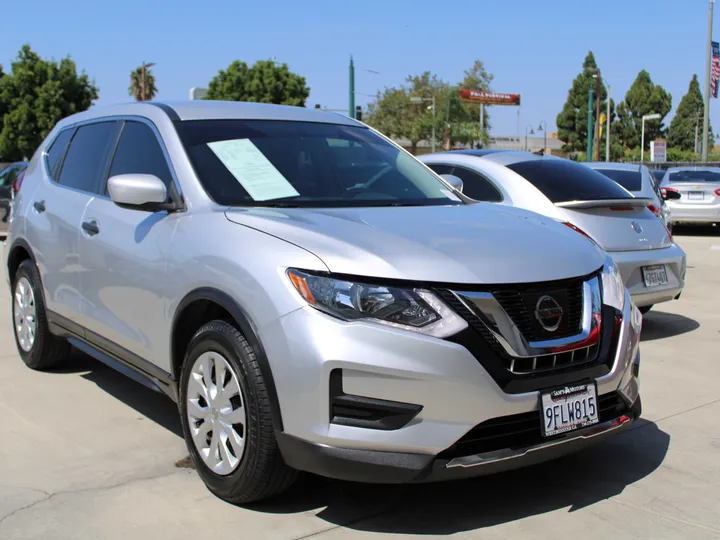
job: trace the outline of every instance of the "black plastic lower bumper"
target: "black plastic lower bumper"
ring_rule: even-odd
[[[583,449],[630,428],[633,421],[641,415],[641,403],[639,397],[628,414],[604,423],[570,433],[566,438],[527,448],[517,449],[507,449],[499,452],[453,459],[442,459],[432,455],[339,448],[305,441],[286,434],[279,434],[278,439],[279,447],[287,464],[296,469],[340,480],[369,483],[390,484],[429,482],[476,477],[514,469],[551,460]]]

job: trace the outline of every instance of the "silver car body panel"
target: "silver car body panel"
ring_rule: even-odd
[[[615,259],[634,300],[641,307],[674,298],[681,292],[684,285],[685,252],[671,241],[664,226],[649,209],[627,205],[616,210],[604,204],[599,204],[589,208],[573,208],[554,204],[541,191],[520,175],[505,166],[526,160],[557,159],[521,152],[509,152],[495,153],[482,157],[455,152],[422,155],[419,159],[428,165],[439,164],[460,166],[479,172],[501,192],[504,200],[498,205],[509,205],[522,208],[542,214],[561,222],[569,222],[586,233]],[[642,280],[642,267],[652,266],[657,264],[666,264],[669,283],[648,289],[642,281],[637,281],[638,277]]]
[[[490,418],[534,411],[538,409],[538,392],[506,393],[466,347],[453,342],[366,321],[345,322],[310,307],[287,279],[287,268],[425,282],[468,284],[539,282],[587,275],[601,268],[605,254],[589,241],[558,222],[566,212],[543,199],[521,178],[510,178],[498,188],[510,192],[524,181],[524,191],[514,195],[520,206],[539,209],[541,215],[521,209],[485,204],[454,207],[311,209],[228,208],[217,205],[206,194],[196,176],[166,109],[145,102],[91,110],[62,120],[31,160],[10,231],[8,257],[14,246],[29,246],[40,271],[47,308],[79,325],[85,334],[101,337],[169,374],[173,373],[172,345],[173,323],[185,298],[200,290],[222,291],[239,305],[264,348],[277,391],[284,432],[310,442],[343,448],[435,454],[450,446],[474,426]],[[140,120],[152,125],[165,153],[185,208],[181,212],[149,212],[120,208],[108,198],[62,187],[49,178],[43,154],[56,134],[64,128],[106,117]],[[342,369],[345,393],[422,405],[422,412],[401,430],[385,431],[329,423],[328,380],[333,369]],[[640,320],[626,290],[618,345],[606,374],[596,379],[599,396],[618,391],[632,404],[639,394],[632,367],[638,353]],[[171,107],[180,119],[221,118],[264,118],[357,124],[345,117],[299,108],[199,102]],[[84,234],[82,222],[96,221],[100,233]],[[34,201],[45,201],[47,210],[39,214],[33,206]],[[504,169],[501,164],[490,164],[491,171]]]

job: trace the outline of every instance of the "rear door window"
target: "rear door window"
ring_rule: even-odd
[[[159,142],[153,130],[147,125],[141,122],[127,121],[123,129],[112,163],[109,175],[110,177],[122,174],[149,174],[157,177],[164,182],[169,194],[173,181],[169,166]]]
[[[508,168],[519,174],[537,188],[554,203],[574,201],[588,201],[633,198],[631,194],[608,177],[584,165],[568,160],[555,158],[531,160],[510,164]]]
[[[78,128],[71,142],[61,170],[58,182],[62,185],[86,192],[98,194],[104,192],[104,178],[107,171],[107,165],[110,153],[115,143],[117,135],[118,122],[110,121],[84,125]]]
[[[642,175],[640,171],[634,171],[610,169],[594,169],[610,178],[629,191],[642,191]]]
[[[50,178],[57,179],[60,169],[61,164],[74,131],[74,128],[61,131],[54,140],[46,154],[47,165]]]

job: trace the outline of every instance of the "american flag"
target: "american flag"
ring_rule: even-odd
[[[720,85],[718,82],[720,79],[720,43],[716,42],[712,42],[712,63],[711,86],[711,93],[714,98],[718,98],[718,93]]]

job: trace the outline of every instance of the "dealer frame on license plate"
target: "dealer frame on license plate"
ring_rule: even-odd
[[[657,265],[647,266],[642,267],[642,272],[645,285],[648,288],[664,285],[668,284],[668,278],[666,265],[662,264]]]
[[[599,423],[599,412],[596,383],[592,382],[567,386],[540,394],[540,404],[542,435],[548,437],[579,429]]]

